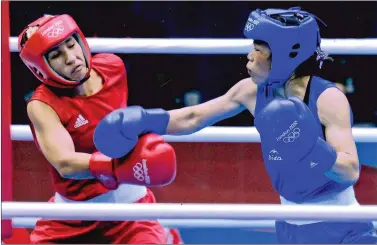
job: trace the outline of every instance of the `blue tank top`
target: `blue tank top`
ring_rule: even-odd
[[[262,146],[263,156],[265,160],[265,166],[275,189],[281,196],[290,201],[297,203],[306,202],[333,193],[341,192],[342,191],[350,186],[350,184],[340,184],[330,179],[324,175],[320,176],[304,176],[299,173],[294,173],[291,168],[288,168],[276,160],[276,164],[272,164],[267,161],[266,158],[277,160],[279,156],[274,154],[274,153],[263,151],[263,142],[261,142]],[[336,87],[334,83],[315,76],[312,76],[309,81],[305,94],[304,103],[309,107],[317,122],[317,128],[313,128],[313,130],[317,130],[321,138],[325,140],[324,127],[321,123],[317,111],[317,100],[323,91],[329,88]],[[255,113],[256,116],[270,101],[279,96],[275,94],[271,87],[264,85],[258,85]],[[352,126],[353,121],[352,110],[350,119]]]

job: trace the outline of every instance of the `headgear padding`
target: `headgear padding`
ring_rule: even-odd
[[[58,16],[45,15],[27,26],[18,37],[18,46],[20,54],[20,57],[25,64],[39,80],[48,85],[64,88],[77,86],[80,82],[69,80],[55,72],[49,64],[46,55],[51,49],[57,46],[71,36],[75,38],[81,47],[85,57],[88,70],[87,74],[85,76],[84,80],[89,77],[92,65],[91,62],[91,54],[87,40],[78,26],[71,16],[67,15],[56,15]],[[23,37],[29,27],[33,27],[35,26],[39,27],[23,45]]]
[[[271,51],[272,57],[271,69],[268,77],[265,83],[275,86],[281,86],[288,80],[295,69],[303,62],[313,55],[319,46],[321,39],[318,26],[315,17],[299,8],[292,8],[288,9],[270,9],[262,10],[258,9],[250,13],[244,29],[244,33],[245,37],[255,40],[260,40],[266,42],[269,46]]]

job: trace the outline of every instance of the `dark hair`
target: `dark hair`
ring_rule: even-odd
[[[323,73],[322,68],[325,64],[327,62],[331,62],[334,60],[333,59],[329,57],[321,61],[317,60],[317,52],[314,52],[312,56],[311,56],[297,67],[293,72],[291,78],[296,78],[306,76],[319,76]],[[321,64],[322,61],[322,66]]]
[[[259,45],[268,47],[270,50],[270,48],[267,42],[260,40],[254,40],[253,43]],[[268,56],[268,60],[272,60],[272,53],[271,51],[269,58]]]
[[[27,33],[26,31],[22,36],[21,43],[20,41],[20,46],[23,47],[28,40]]]
[[[29,26],[26,30],[22,36],[20,44],[21,47],[23,47],[29,39],[27,35],[27,30],[31,29],[29,28],[38,27],[39,29],[40,25],[38,24],[34,26]]]

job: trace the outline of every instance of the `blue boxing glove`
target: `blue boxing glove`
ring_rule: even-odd
[[[130,106],[130,107],[118,109],[110,113],[99,122],[94,132],[93,141],[98,151],[112,158],[119,158],[124,156],[130,152],[134,148],[138,141],[138,136],[148,133],[154,133],[162,135],[165,134],[169,119],[169,113],[162,109],[144,109],[139,106]]]
[[[255,118],[255,125],[259,132],[261,137],[262,146],[266,151],[275,153],[288,165],[293,164],[296,170],[303,174],[318,173],[322,174],[331,169],[336,161],[337,153],[333,147],[326,142],[320,137],[318,124],[310,110],[298,97],[291,97],[287,99],[275,99],[268,104]]]

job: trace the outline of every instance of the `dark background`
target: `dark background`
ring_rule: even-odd
[[[11,36],[17,36],[26,25],[45,14],[69,14],[75,19],[87,37],[148,38],[243,38],[242,31],[249,12],[257,8],[284,8],[299,6],[316,15],[327,24],[327,28],[320,24],[322,38],[377,38],[377,2],[258,2],[112,2],[20,2],[10,2]],[[248,76],[245,67],[247,55],[168,55],[146,54],[118,54],[124,61],[128,70],[129,88],[130,93],[129,104],[137,104],[147,107],[162,107],[166,109],[184,107],[184,93],[196,90],[201,96],[201,102],[220,96],[239,80]],[[332,64],[324,67],[324,77],[343,84],[347,81],[349,90],[348,96],[354,113],[356,123],[377,123],[377,83],[376,78],[377,56],[367,55],[359,56],[331,56],[336,59]],[[11,53],[12,79],[12,124],[27,124],[26,101],[39,82],[23,64],[16,53]],[[246,126],[253,125],[252,118],[248,111],[217,124],[224,126]]]

